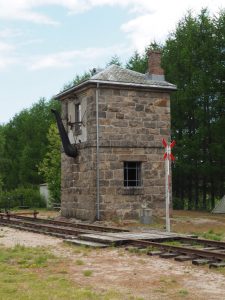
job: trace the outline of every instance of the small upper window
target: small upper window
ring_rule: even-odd
[[[127,187],[137,187],[141,186],[141,162],[130,162],[126,161],[128,162],[124,162],[124,186]]]
[[[75,107],[75,131],[78,133],[80,133],[81,129],[81,104],[79,103],[80,104],[76,104]]]

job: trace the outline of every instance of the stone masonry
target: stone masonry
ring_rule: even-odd
[[[96,217],[97,177],[97,162],[96,158],[97,152],[97,131],[96,102],[98,102],[99,157],[99,209],[100,219],[123,219],[138,218],[141,207],[144,203],[153,210],[154,215],[164,214],[165,198],[165,174],[163,156],[162,138],[170,139],[170,92],[176,88],[170,84],[164,86],[151,81],[150,84],[125,84],[112,80],[96,80],[97,75],[90,80],[64,93],[59,94],[56,98],[61,100],[62,106],[62,119],[68,131],[68,101],[83,103],[85,98],[86,107],[85,116],[85,124],[81,125],[85,127],[86,140],[78,142],[79,136],[75,137],[79,153],[76,158],[68,157],[62,152],[62,192],[61,199],[63,216],[74,217],[79,219],[93,221]],[[141,162],[141,186],[124,186],[124,163],[128,162]],[[112,66],[110,72],[122,72],[120,67]]]

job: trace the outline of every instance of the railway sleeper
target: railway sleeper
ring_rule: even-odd
[[[105,248],[110,246],[107,244],[105,244],[97,242],[85,241],[86,240],[73,239],[67,238],[69,239],[64,239],[63,242],[66,243],[67,243],[78,246],[82,246],[96,248]]]
[[[211,263],[209,264],[209,268],[218,268],[225,267],[225,261],[223,262],[217,262]]]
[[[169,259],[170,258],[174,258],[180,255],[180,253],[174,252],[166,252],[159,255],[161,258]]]
[[[199,266],[209,264],[211,264],[219,261],[215,261],[215,259],[214,259],[198,258],[193,260],[192,259],[192,264],[195,265]]]
[[[179,262],[192,261],[193,259],[197,259],[196,258],[195,256],[184,255],[180,255],[174,258],[176,262],[177,261]]]
[[[165,252],[163,252],[159,250],[154,250],[156,251],[148,251],[147,255],[152,256],[158,256],[164,253]]]

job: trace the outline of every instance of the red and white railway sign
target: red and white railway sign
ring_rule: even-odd
[[[165,153],[163,158],[165,159],[163,160],[168,159],[169,159],[173,161],[175,160],[175,158],[171,152],[171,149],[175,146],[176,142],[174,139],[169,145],[167,142],[166,142],[164,138],[163,138],[162,142],[164,147],[165,147],[166,152]]]
[[[174,139],[170,144],[168,144],[163,137],[162,143],[165,148],[165,152],[163,157],[165,161],[165,191],[166,209],[166,229],[169,233],[170,231],[170,221],[169,212],[170,194],[170,163],[171,159],[173,162],[175,159],[175,158],[171,152],[171,150],[175,145],[176,143]]]

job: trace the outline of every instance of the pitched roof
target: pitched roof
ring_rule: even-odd
[[[176,90],[176,86],[164,80],[160,80],[154,79],[148,74],[144,74],[123,68],[119,66],[115,65],[110,65],[110,66],[96,74],[91,77],[87,80],[62,92],[55,96],[56,99],[58,99],[62,96],[83,86],[90,83],[100,83],[117,85],[121,85],[139,87],[146,87],[160,89],[172,90]]]
[[[152,80],[150,76],[146,74],[144,74],[117,66],[118,65],[111,65],[111,66],[91,77],[92,80],[98,80],[119,82],[149,85],[150,86],[154,85],[155,86],[165,86],[175,88],[175,86],[163,80],[157,80],[159,81]]]

